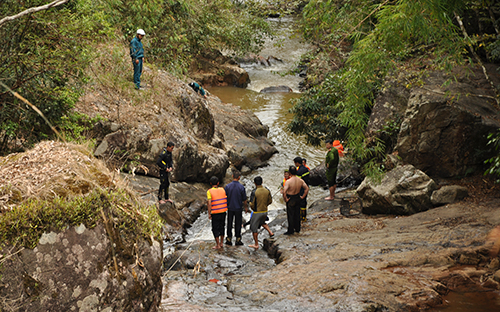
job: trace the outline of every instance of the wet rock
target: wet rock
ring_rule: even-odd
[[[477,265],[480,261],[476,254],[461,254],[458,262],[461,264],[466,265]]]
[[[492,278],[490,276],[483,284],[482,282],[482,287],[492,289],[498,290],[500,288],[500,284]]]
[[[267,87],[261,90],[260,89],[260,93],[286,93],[293,92],[293,91],[290,87],[281,85],[282,86],[273,86]]]
[[[432,193],[431,200],[433,205],[436,206],[448,204],[461,200],[468,196],[468,190],[466,187],[454,185],[448,185],[440,188]]]
[[[269,128],[261,123],[259,119],[254,114],[247,110],[242,110],[241,108],[220,103],[217,107],[213,107],[213,113],[217,127],[223,135],[224,141],[224,148],[232,165],[240,170],[244,166],[255,169],[266,165],[269,158],[273,155],[278,152],[272,141],[267,138]]]
[[[495,272],[493,276],[493,278],[496,282],[500,282],[500,270],[499,270]]]
[[[492,270],[498,270],[499,267],[500,269],[500,260],[498,258],[494,258],[494,260],[493,258],[489,264],[488,263],[488,268]]]
[[[437,187],[435,182],[424,173],[411,165],[406,165],[397,167],[391,171],[387,172],[380,184],[375,184],[366,178],[357,189],[357,194],[362,200],[363,204],[363,208],[362,212],[366,214],[385,214],[408,215],[427,210],[433,207],[430,198],[432,193]]]

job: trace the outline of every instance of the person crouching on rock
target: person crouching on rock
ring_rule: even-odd
[[[188,85],[197,93],[198,93],[206,99],[207,97],[206,92],[199,84],[195,82],[192,82]]]
[[[268,231],[271,236],[273,235],[269,227],[265,222],[267,217],[268,206],[272,203],[272,199],[271,192],[266,188],[262,186],[262,177],[258,176],[254,178],[254,182],[256,187],[252,192],[250,200],[250,207],[252,208],[253,212],[250,222],[250,229],[252,233],[254,240],[254,244],[248,246],[255,249],[259,249],[258,238],[258,229],[262,226]]]
[[[223,249],[224,233],[226,216],[227,206],[227,197],[224,188],[219,187],[219,179],[215,176],[210,177],[210,183],[212,187],[207,191],[208,207],[208,216],[211,221],[212,219],[212,231],[217,245],[212,248],[215,249]]]
[[[160,168],[159,172],[160,174],[160,185],[158,193],[158,200],[161,205],[167,201],[173,202],[169,198],[168,189],[169,191],[169,174],[173,169],[173,165],[172,152],[174,148],[175,144],[172,142],[168,142],[166,148],[161,152],[157,161],[157,164]],[[164,193],[166,201],[162,201],[163,193]]]

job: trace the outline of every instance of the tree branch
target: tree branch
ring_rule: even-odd
[[[500,96],[498,90],[489,76],[486,69],[483,64],[477,53],[474,50],[474,49],[470,43],[472,42],[463,24],[462,20],[459,15],[455,12],[454,13],[455,17],[462,31],[464,36],[469,43],[468,46],[470,51],[473,55],[476,60],[476,61],[481,67],[484,75],[487,80],[490,84],[492,88],[495,93],[495,99],[497,103],[498,106],[500,106]]]
[[[23,16],[29,14],[37,12],[44,10],[61,5],[69,1],[70,0],[56,0],[48,4],[42,6],[30,8],[17,14],[12,16],[8,16],[0,20],[0,26],[6,22],[14,20]]]

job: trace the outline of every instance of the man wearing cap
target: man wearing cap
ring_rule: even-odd
[[[139,90],[143,88],[140,85],[140,78],[142,73],[144,54],[144,50],[143,46],[141,42],[142,38],[146,35],[143,29],[138,29],[137,32],[136,37],[133,38],[130,43],[130,56],[131,56],[134,69],[134,73],[133,78],[136,89]]]

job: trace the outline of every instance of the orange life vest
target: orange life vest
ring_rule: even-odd
[[[220,187],[218,188],[211,188],[209,191],[211,195],[211,212],[212,214],[223,213],[227,211],[227,197],[224,189]]]
[[[333,143],[333,147],[338,150],[339,156],[344,156],[344,149],[342,145],[339,140],[334,140]]]

